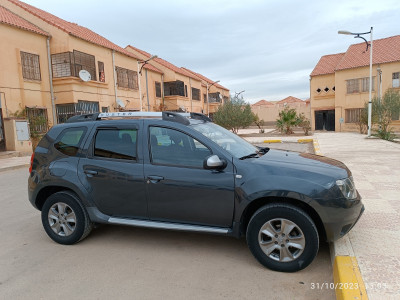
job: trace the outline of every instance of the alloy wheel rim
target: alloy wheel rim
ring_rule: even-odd
[[[51,206],[48,213],[48,219],[50,227],[57,235],[64,237],[71,235],[75,231],[76,227],[76,216],[74,210],[67,204],[62,202],[58,202]]]
[[[259,245],[262,251],[270,258],[276,261],[283,262],[290,262],[295,260],[303,253],[306,243],[305,237],[299,226],[295,223],[289,220],[281,218],[277,218],[266,222],[260,229],[258,236]]]

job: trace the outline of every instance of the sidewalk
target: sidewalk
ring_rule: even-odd
[[[30,164],[30,160],[31,156],[24,156],[20,157],[15,157],[1,158],[0,161],[0,172],[20,168],[26,168],[28,173],[28,169]]]
[[[369,299],[400,299],[400,157],[400,144],[390,142],[377,139],[366,139],[364,135],[353,133],[317,133],[312,137],[317,138],[323,155],[337,159],[345,163],[352,172],[356,186],[363,199],[365,207],[365,212],[355,227],[351,230],[349,234],[335,243],[331,255],[347,255],[356,257]]]

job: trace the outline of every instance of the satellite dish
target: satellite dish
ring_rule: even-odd
[[[86,82],[91,80],[91,74],[86,70],[81,70],[79,73],[79,77],[82,81]]]
[[[124,102],[120,99],[117,99],[116,101],[119,106],[123,108],[125,107],[125,106]]]

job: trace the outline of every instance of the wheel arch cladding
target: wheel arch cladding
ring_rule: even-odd
[[[258,209],[265,205],[273,203],[277,203],[277,204],[281,203],[290,204],[299,208],[304,211],[308,215],[309,215],[312,220],[317,228],[320,239],[324,241],[327,239],[325,228],[321,219],[318,213],[308,204],[299,200],[291,198],[267,197],[256,199],[249,203],[242,215],[241,220],[241,234],[244,235],[247,229],[248,224],[251,218]]]

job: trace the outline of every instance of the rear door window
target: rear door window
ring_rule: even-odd
[[[54,146],[58,151],[66,155],[71,156],[76,156],[83,138],[86,131],[86,127],[80,127],[76,128],[69,128],[62,131],[57,140]]]
[[[96,157],[120,159],[136,161],[137,155],[137,129],[99,129],[97,133],[95,138],[93,155]]]

